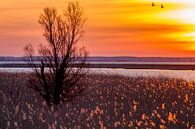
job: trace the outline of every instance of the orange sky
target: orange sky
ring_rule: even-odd
[[[91,56],[175,56],[195,56],[195,0],[153,0],[158,5],[154,7],[151,6],[151,0],[80,0],[80,4],[85,10],[87,19],[86,28],[86,33],[82,43],[87,49]],[[24,55],[23,48],[27,43],[31,43],[35,46],[37,46],[41,43],[46,43],[42,36],[42,30],[37,22],[42,9],[47,6],[52,6],[57,7],[59,10],[65,8],[66,0],[7,0],[5,1],[1,1],[0,8],[0,56],[20,56]],[[166,8],[161,9],[160,6],[162,2]]]

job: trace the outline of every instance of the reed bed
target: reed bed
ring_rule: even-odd
[[[0,128],[38,128],[45,129],[82,128],[86,129],[87,128],[93,129],[99,128],[103,129],[108,128],[162,128],[160,129],[169,128],[188,128],[195,129],[195,83],[179,79],[171,79],[162,77],[154,78],[138,77],[132,78],[114,75],[89,74],[85,79],[85,88],[82,93],[66,101],[58,106],[59,107],[53,106],[48,107],[45,101],[32,89],[27,86],[29,73],[28,74],[22,73],[0,73]]]

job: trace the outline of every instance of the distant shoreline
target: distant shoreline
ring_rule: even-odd
[[[120,56],[111,57],[97,56],[89,56],[88,58],[87,56],[87,61],[90,62],[195,62],[195,57],[136,57]],[[0,56],[0,62],[3,61],[22,61],[29,60],[25,57],[16,57],[6,56],[8,57],[4,56]],[[41,58],[43,58],[39,56],[35,56],[33,57],[34,61],[40,61]]]
[[[142,63],[144,64],[137,63],[139,64],[132,64],[128,63],[130,64],[124,63],[123,65],[122,61],[120,64],[112,63],[114,64],[108,63],[108,65],[105,61],[105,63],[98,63],[98,62],[94,64],[92,63],[87,64],[83,67],[88,68],[104,68],[121,69],[152,69],[169,70],[195,70],[195,64],[178,64],[180,63],[176,64],[148,64],[146,63],[147,64]],[[8,63],[9,64],[3,63],[5,64],[0,64],[0,68],[29,68],[31,67],[27,64],[17,63],[19,64],[15,63],[12,63],[14,64]],[[79,66],[79,64],[74,64],[70,67],[75,67],[75,68]],[[38,63],[37,66],[39,65]]]
[[[87,68],[103,68],[122,69],[150,69],[169,70],[195,70],[195,57],[101,57],[96,56],[92,57],[88,57],[87,59],[87,63],[89,63],[84,66]],[[0,68],[30,68],[28,64],[27,64],[25,60],[29,60],[27,58],[23,57],[1,57],[0,55]],[[37,56],[36,56],[34,57],[33,57],[36,64],[39,65],[39,64],[41,57]],[[72,67],[78,67],[79,64],[73,64]]]

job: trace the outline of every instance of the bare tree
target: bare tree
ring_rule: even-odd
[[[37,65],[33,58],[34,50],[32,46],[28,45],[24,48],[30,65],[34,70],[39,81],[41,85],[39,86],[33,86],[46,100],[48,104],[52,103],[59,104],[62,100],[68,90],[73,87],[77,85],[77,84],[82,78],[85,74],[84,66],[86,61],[87,53],[83,47],[79,48],[77,44],[83,35],[84,31],[84,25],[85,21],[83,9],[80,6],[78,2],[70,2],[67,7],[63,14],[59,15],[56,9],[47,7],[44,11],[40,16],[39,20],[39,24],[41,25],[44,30],[43,36],[47,39],[48,45],[41,45],[39,49],[41,64]],[[77,64],[77,68],[71,67],[75,64]]]

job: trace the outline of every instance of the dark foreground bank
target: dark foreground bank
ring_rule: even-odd
[[[124,69],[152,69],[169,70],[195,70],[195,65],[193,64],[146,64],[148,63],[144,64],[128,64],[124,63],[124,64],[122,63],[118,64],[112,63],[112,64],[110,63],[106,64],[106,62],[104,63],[98,63],[92,64],[94,63],[89,63],[84,65],[85,68],[106,68],[121,69],[119,68]],[[28,64],[24,63],[17,63],[19,64],[15,63],[12,64],[8,63],[3,63],[5,64],[0,64],[0,68],[30,68],[30,66]],[[69,67],[74,67],[76,68],[80,65],[78,64],[74,64]],[[39,64],[36,65],[39,66]]]
[[[163,128],[193,128],[195,124],[195,82],[188,82],[184,80],[163,78],[144,78],[140,77],[136,78],[129,78],[120,76],[92,75],[88,75],[84,81],[86,82],[85,88],[83,92],[77,96],[70,99],[57,107],[52,106],[48,107],[41,97],[31,89],[27,87],[27,78],[28,74],[0,73],[0,128],[39,128],[43,129],[54,128],[104,128]]]

